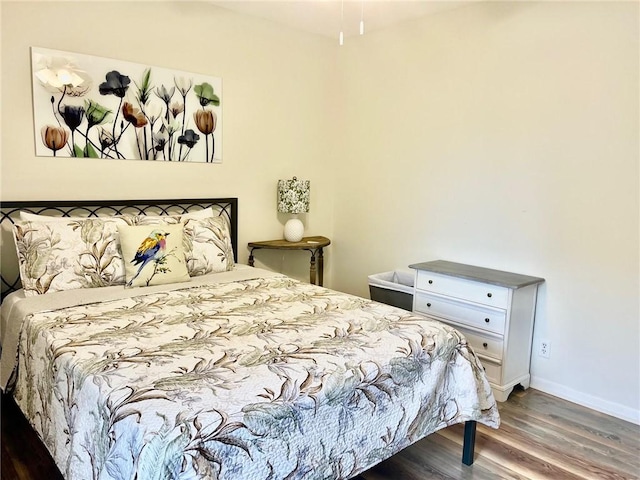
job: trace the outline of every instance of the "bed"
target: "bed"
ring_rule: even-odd
[[[13,397],[67,479],[349,479],[430,434],[455,423],[465,423],[463,463],[472,464],[476,421],[498,428],[498,410],[481,365],[462,335],[451,327],[399,309],[237,263],[238,202],[236,198],[183,200],[71,202],[6,202],[2,204],[2,390]],[[167,273],[168,246],[162,259],[153,257],[153,272],[139,288],[114,273],[114,264],[127,261],[128,234],[153,227],[154,232],[181,240],[185,250],[172,255],[188,264],[188,276],[154,285],[150,281]],[[217,221],[215,235],[197,229],[210,223],[208,208]],[[58,256],[39,258],[37,248],[55,248]],[[82,243],[80,279],[73,249]],[[18,240],[20,256],[16,256],[12,230]],[[115,235],[111,221],[124,222]],[[24,214],[66,217],[63,221]]]

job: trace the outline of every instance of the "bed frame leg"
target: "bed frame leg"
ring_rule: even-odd
[[[474,460],[475,434],[476,436],[476,421],[470,420],[465,422],[464,429],[463,450],[462,459],[462,463],[466,465],[472,465]]]

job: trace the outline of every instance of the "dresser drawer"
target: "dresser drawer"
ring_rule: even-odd
[[[434,315],[455,321],[465,325],[503,335],[505,331],[506,317],[506,310],[483,307],[473,304],[465,303],[457,301],[449,297],[444,297],[416,291],[415,295],[414,306],[415,311],[429,315]]]
[[[495,285],[468,280],[462,278],[454,277],[438,274],[423,270],[417,270],[416,287],[417,290],[422,290],[463,299],[478,303],[501,308],[507,308],[509,301],[509,295],[510,289]]]
[[[502,360],[504,343],[502,339],[472,331],[456,326],[456,329],[460,331],[465,337],[473,349],[475,353],[481,356],[490,357],[494,359],[498,362]]]
[[[480,358],[481,363],[483,367],[487,378],[489,382],[500,385],[502,381],[502,366],[487,359]]]

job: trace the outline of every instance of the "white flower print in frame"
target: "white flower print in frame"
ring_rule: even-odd
[[[183,162],[222,163],[222,78],[215,77],[78,53],[31,47],[36,156],[47,156]]]

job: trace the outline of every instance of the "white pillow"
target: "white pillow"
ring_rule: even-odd
[[[229,225],[225,218],[218,216],[202,219],[190,219],[185,222],[185,253],[190,276],[195,276],[232,270],[234,266],[234,254],[229,231]]]
[[[121,250],[123,255],[126,275],[126,287],[137,287],[182,282],[190,280],[186,265],[183,247],[183,224],[157,224],[156,225],[118,226]]]
[[[92,218],[77,220],[68,218],[64,221],[48,222],[18,222],[12,227],[18,255],[21,282],[26,296],[30,296],[71,289],[99,287],[123,284],[125,279],[124,264],[117,245],[119,223],[124,225],[124,220],[114,217],[107,219]]]

